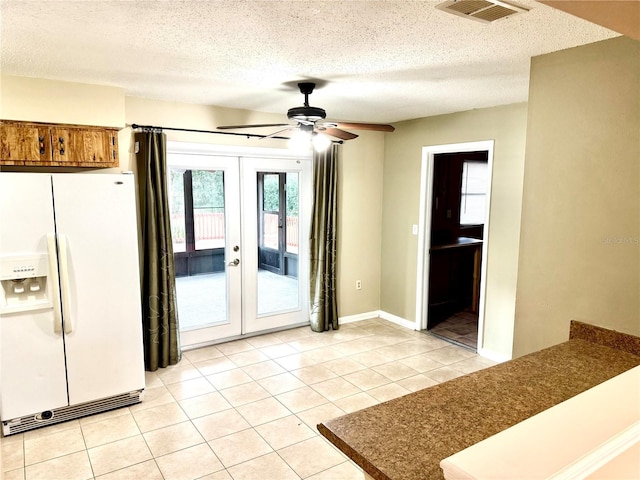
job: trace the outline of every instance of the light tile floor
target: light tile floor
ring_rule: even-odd
[[[181,364],[147,374],[146,398],[141,404],[8,437],[2,439],[1,469],[6,480],[27,479],[67,480],[94,479],[177,480],[181,479],[234,480],[280,480],[293,479],[338,480],[363,479],[362,471],[317,433],[316,425],[320,422],[424,388],[494,364],[468,350],[423,333],[411,331],[379,319],[342,325],[338,331],[315,333],[306,327],[249,338],[185,352]]]

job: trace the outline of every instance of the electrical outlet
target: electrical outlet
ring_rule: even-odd
[[[356,290],[361,290],[362,288],[362,284],[361,280],[356,280]]]

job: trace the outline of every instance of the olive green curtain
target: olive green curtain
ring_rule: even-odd
[[[175,272],[170,225],[170,212],[168,202],[166,162],[166,135],[159,131],[135,133],[136,154],[140,205],[140,214],[142,237],[141,271],[142,283],[142,301],[145,369],[151,371],[178,363],[181,357],[175,283]]]
[[[337,175],[338,145],[333,145],[323,153],[314,153],[313,163],[314,175],[313,179],[314,187],[314,197],[311,224],[310,239],[310,324],[313,331],[319,332],[339,328],[336,291],[337,251],[336,233],[337,227]]]

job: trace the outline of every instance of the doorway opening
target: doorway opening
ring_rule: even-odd
[[[435,154],[432,199],[428,307],[427,330],[436,335],[474,349],[477,345],[481,248],[483,244],[487,178],[487,150],[474,152],[446,153]]]
[[[421,330],[476,351],[482,347],[482,334],[487,242],[486,237],[488,230],[491,169],[493,142],[475,142],[474,143],[424,148],[421,196],[421,219],[419,244],[420,251],[418,280],[418,316]]]

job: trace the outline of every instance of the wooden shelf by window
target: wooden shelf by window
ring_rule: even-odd
[[[117,128],[60,124],[49,124],[32,122],[4,121],[0,122],[0,165],[33,166],[89,167],[100,168],[116,167],[119,165],[118,154]]]

